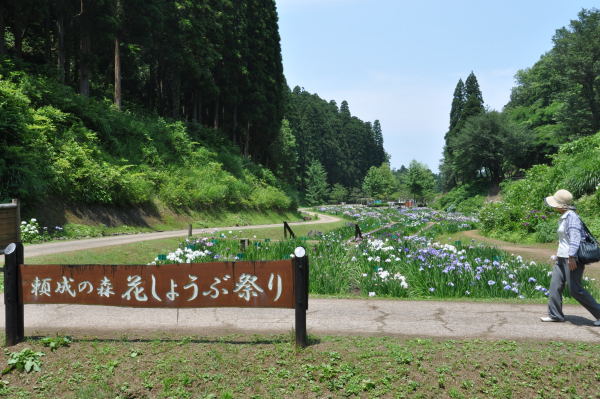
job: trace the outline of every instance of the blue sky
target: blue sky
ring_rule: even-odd
[[[504,0],[500,1],[464,0],[277,0],[284,70],[288,84],[292,88],[297,85],[327,100],[348,101],[351,113],[365,121],[380,120],[384,135],[384,145],[391,158],[391,167],[398,168],[415,159],[437,172],[443,149],[453,91],[459,78],[465,79],[472,70],[477,76],[486,106],[499,111],[508,102],[516,71],[533,65],[541,55],[552,48],[552,38],[556,29],[568,25],[581,9],[598,7],[598,1],[560,0]]]

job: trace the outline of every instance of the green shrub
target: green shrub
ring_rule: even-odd
[[[545,221],[540,223],[539,223],[536,229],[535,234],[536,241],[543,243],[552,242],[557,239],[557,227],[558,225],[556,219],[549,219]]]
[[[450,212],[460,211],[466,213],[474,213],[483,204],[486,187],[480,183],[476,182],[475,183],[462,185],[454,188],[448,192],[437,198],[435,200],[432,205],[433,208]]]
[[[102,101],[77,95],[70,87],[59,84],[55,79],[18,70],[12,61],[2,60],[0,64],[0,139],[0,198],[20,198],[26,206],[38,199],[50,196],[81,204],[131,205],[149,203],[157,197],[173,208],[220,208],[287,209],[294,203],[282,189],[280,183],[271,171],[240,156],[239,151],[221,132],[198,125],[137,114],[126,110],[116,111],[108,98]]]

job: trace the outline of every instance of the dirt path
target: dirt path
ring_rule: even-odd
[[[463,231],[455,236],[457,237],[463,237],[470,240],[474,240],[480,242],[496,247],[509,253],[522,256],[524,259],[531,260],[542,263],[546,263],[553,264],[551,257],[556,254],[556,243],[527,245],[525,244],[517,244],[494,239],[482,236],[477,229],[476,230]],[[596,283],[600,288],[600,261],[586,266],[585,274],[590,278],[596,279]]]
[[[478,230],[470,230],[468,231],[463,231],[460,235],[465,236],[466,238],[481,242],[494,246],[507,252],[522,256],[524,258],[534,260],[540,262],[550,262],[550,257],[556,254],[556,244],[542,244],[534,245],[518,244],[492,239],[481,235]]]
[[[188,233],[187,229],[183,230],[136,234],[68,241],[60,241],[48,243],[25,245],[25,259],[33,257],[58,253],[74,251],[139,242],[144,241],[176,237],[186,237]],[[222,231],[246,229],[257,229],[282,227],[281,223],[273,224],[245,226],[229,226],[197,229],[193,229],[192,234],[198,234],[213,233]],[[342,219],[334,216],[308,211],[304,209],[299,209],[304,213],[311,215],[318,215],[319,219],[301,222],[290,222],[289,226],[304,225],[313,225],[331,223],[341,221]]]

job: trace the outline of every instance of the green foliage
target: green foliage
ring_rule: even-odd
[[[68,337],[64,336],[57,336],[55,337],[46,337],[41,339],[41,342],[43,346],[50,348],[51,351],[56,351],[58,348],[63,347],[67,347],[71,344],[72,340]]]
[[[330,184],[340,184],[348,188],[356,188],[360,187],[368,170],[373,166],[379,166],[388,159],[383,147],[383,136],[381,124],[377,120],[372,124],[351,115],[347,101],[342,101],[340,107],[333,101],[328,102],[317,95],[310,93],[296,86],[288,95],[287,104],[285,115],[295,139],[297,154],[298,175],[304,176],[313,160],[318,160],[325,170]],[[303,190],[308,188],[304,185]],[[294,172],[290,171],[285,174]]]
[[[22,372],[24,371],[28,373],[32,371],[41,372],[41,357],[45,355],[43,352],[35,352],[29,348],[25,348],[18,352],[14,352],[10,353],[8,363],[8,367],[4,369],[2,373],[5,374],[9,372],[14,369]]]
[[[491,111],[472,117],[465,122],[464,126],[456,136],[451,138],[447,145],[453,152],[452,165],[454,169],[454,174],[466,182],[482,177],[493,185],[499,184],[504,178],[515,174],[518,169],[524,165],[531,149],[532,137],[529,131],[511,122],[503,115],[495,111]]]
[[[307,169],[306,176],[306,189],[305,200],[308,205],[315,205],[324,203],[328,195],[327,173],[319,161],[314,160]]]
[[[115,111],[110,104],[75,95],[71,89],[43,76],[25,73],[6,61],[0,65],[0,75],[8,78],[0,81],[0,111],[4,132],[0,137],[4,153],[0,161],[0,198],[20,198],[27,208],[41,198],[54,197],[73,203],[115,205],[123,206],[145,204],[159,199],[173,209],[214,209],[218,208],[275,209],[288,209],[295,204],[280,188],[277,178],[267,169],[241,158],[234,147],[213,130],[198,126],[188,127],[181,122]]]
[[[396,180],[390,169],[389,163],[384,163],[379,167],[371,166],[365,177],[362,186],[363,191],[370,197],[381,199],[389,199],[396,189]]]
[[[338,183],[337,183],[332,186],[329,197],[332,203],[339,203],[347,201],[349,197],[349,192],[347,188],[342,185]]]
[[[486,204],[479,215],[484,231],[500,233],[517,232],[523,236],[530,234],[538,241],[547,242],[556,238],[552,230],[556,228],[556,216],[547,212],[548,208],[543,205],[543,199],[561,188],[571,191],[575,196],[579,214],[584,218],[589,225],[594,226],[593,232],[600,232],[597,226],[600,213],[600,196],[597,182],[600,182],[600,168],[598,160],[600,156],[600,133],[592,136],[587,137],[562,145],[558,153],[552,159],[552,166],[538,165],[528,170],[524,179],[508,182],[502,185],[502,196],[503,202],[499,204]],[[530,220],[530,216],[533,211],[540,215],[546,215],[545,219],[534,221]]]
[[[583,9],[578,15],[578,19],[572,20],[568,27],[559,28],[553,37],[554,47],[541,57],[533,67],[517,72],[517,85],[513,90],[510,101],[506,108],[514,118],[535,131],[537,138],[537,153],[541,155],[532,159],[532,164],[546,161],[546,156],[555,152],[559,145],[575,138],[595,134],[600,128],[600,81],[594,78],[600,75],[600,67],[596,61],[600,54],[600,11],[596,9],[587,10]]]
[[[431,171],[425,165],[413,160],[410,164],[406,172],[402,177],[401,183],[419,204],[427,201],[433,197],[435,186],[435,177]]]
[[[41,1],[24,0],[0,6],[1,24],[0,55],[9,54],[17,60],[28,59],[39,71],[79,90],[82,100],[65,99],[76,107],[86,102],[84,97],[111,98],[115,108],[131,110],[140,107],[160,116],[193,121],[208,127],[218,127],[235,141],[244,145],[243,151],[265,165],[270,160],[269,145],[278,134],[283,113],[285,83],[284,79],[275,1],[250,0],[240,3],[228,1],[199,2],[184,0],[175,2],[160,0],[96,1],[86,3],[71,1]],[[99,134],[100,139],[108,140],[127,132],[114,124],[104,124],[103,114],[97,116],[90,112],[84,124]],[[114,90],[117,83],[115,75],[121,77],[121,93],[118,97]],[[121,68],[113,73],[113,66],[118,56]]]

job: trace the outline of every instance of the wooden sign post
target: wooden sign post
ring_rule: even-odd
[[[8,244],[13,243],[20,242],[20,206],[18,200],[13,199],[11,203],[5,204],[0,204],[0,251],[4,249]]]
[[[258,307],[291,308],[296,310],[296,343],[300,346],[306,346],[306,312],[308,305],[308,260],[302,247],[296,248],[295,257],[289,260],[265,261],[223,262],[158,265],[23,265],[22,245],[12,243],[6,251],[5,286],[6,328],[6,344],[10,347],[23,339],[23,304],[70,304],[139,307],[168,307],[172,308],[209,307]]]

